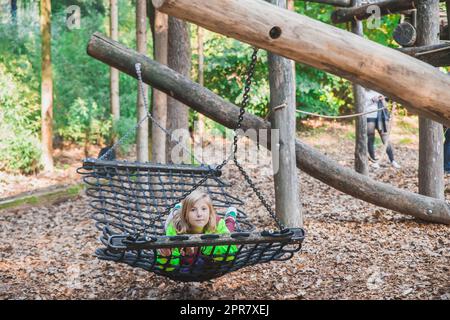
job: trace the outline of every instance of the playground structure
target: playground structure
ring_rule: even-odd
[[[155,1],[155,6],[164,12],[194,22],[213,31],[237,38],[287,57],[342,76],[353,81],[379,90],[396,100],[406,102],[405,107],[445,124],[449,122],[450,78],[431,66],[396,50],[384,47],[345,31],[297,14],[283,10],[261,1],[226,1],[227,10],[223,10],[223,2],[211,0],[205,6],[199,1],[174,1]],[[417,194],[396,188],[384,183],[377,182],[340,165],[296,139],[296,152],[297,166],[310,175],[343,192],[373,204],[428,221],[450,223],[450,209],[445,201]],[[213,93],[162,65],[99,34],[94,34],[89,43],[88,52],[91,56],[134,77],[134,62],[140,62],[143,67],[143,81],[175,98],[208,117],[230,128],[234,128],[238,112],[238,108],[220,98]],[[242,125],[243,129],[270,129],[269,123],[257,117],[246,114]],[[278,30],[282,32],[276,40],[271,37],[271,30]],[[415,87],[420,87],[424,90],[416,91]],[[238,27],[238,20],[243,23]],[[294,33],[302,29],[302,33]]]

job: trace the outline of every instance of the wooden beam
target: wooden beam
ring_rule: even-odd
[[[374,14],[370,7],[375,5],[379,7],[380,11],[380,16],[385,16],[383,15],[398,13],[402,11],[409,10],[416,8],[417,4],[417,0],[388,0],[375,3],[371,3],[356,7],[344,8],[340,8],[334,11],[331,16],[331,21],[335,24],[348,22],[354,20],[363,20],[368,18]]]
[[[12,196],[0,199],[0,210],[5,210],[20,207],[34,206],[33,207],[44,205],[54,205],[78,197],[84,188],[84,184],[78,183],[79,184],[60,185],[56,185],[36,190],[29,191]]]
[[[450,0],[446,0],[446,7],[447,23],[447,38],[445,39],[450,40]]]
[[[436,67],[441,67],[450,66],[450,43],[440,43],[442,44],[423,46],[419,47],[403,48],[396,49],[404,53],[414,57]]]
[[[450,224],[450,206],[444,201],[423,196],[376,181],[340,165],[335,161],[323,155],[311,147],[296,139],[296,157],[297,167],[328,185],[357,198],[382,207],[429,221]],[[215,121],[229,128],[235,128],[239,114],[239,108],[205,88],[170,69],[96,32],[91,38],[87,50],[89,55],[136,78],[134,63],[142,63],[143,80],[147,83],[168,94]],[[242,129],[247,130],[251,128],[257,130],[261,129],[270,131],[270,124],[259,117],[246,113],[242,125]],[[266,140],[270,142],[270,137]]]
[[[264,244],[273,244],[277,243],[286,244],[301,244],[305,237],[305,233],[303,229],[297,228],[290,228],[290,232],[285,234],[277,233],[276,236],[270,236],[265,232],[234,232],[230,234],[214,235],[218,237],[213,239],[204,238],[204,235],[196,234],[190,234],[182,235],[184,239],[179,240],[180,236],[156,236],[142,237],[135,243],[128,243],[124,241],[130,236],[126,235],[117,235],[109,238],[103,238],[108,247],[111,247],[118,251],[125,250],[140,250],[145,249],[150,250],[155,249],[181,247],[179,248],[231,245]]]
[[[268,55],[271,117],[270,116],[271,128],[279,132],[278,143],[274,148],[272,154],[272,166],[274,174],[275,200],[276,214],[286,227],[299,227],[303,226],[303,218],[300,198],[299,197],[299,176],[297,173],[295,149],[296,123],[296,87],[293,61],[274,54],[269,52]],[[286,7],[286,0],[268,0],[280,7]],[[284,105],[284,107],[276,110],[279,105]]]
[[[307,17],[272,5],[266,2],[257,0],[210,0],[206,2],[202,0],[153,0],[154,4],[159,10],[200,25],[205,28],[243,41],[285,57],[337,75],[364,86],[373,89],[398,102],[412,111],[421,115],[450,126],[450,78],[431,66],[399,52],[346,31]]]
[[[423,117],[419,117],[419,151],[418,182],[419,193],[423,195],[445,200],[444,163],[444,149],[443,142],[444,138],[442,125],[429,119]],[[417,36],[416,45],[419,46],[431,45],[440,43],[439,36],[439,19],[440,5],[439,0],[418,0],[417,11]],[[447,90],[450,91],[450,85]]]
[[[364,175],[369,175],[368,150],[367,119],[366,115],[362,115],[362,116],[355,118],[355,140],[354,165],[355,171]],[[354,109],[356,113],[365,113],[366,96],[364,88],[357,84],[353,84]],[[362,37],[364,36],[363,25],[362,21],[352,21],[351,25],[352,32],[357,35]],[[361,0],[352,0],[352,5],[361,5]]]
[[[300,1],[308,2],[326,4],[341,7],[350,7],[351,5],[351,0],[302,0]]]

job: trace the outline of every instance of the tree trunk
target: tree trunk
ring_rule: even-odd
[[[443,129],[442,125],[423,117],[419,117],[419,193],[440,199],[444,199],[444,180],[443,157]],[[439,0],[419,0],[417,10],[418,18],[417,34],[418,32],[417,46],[431,45],[439,43]]]
[[[203,45],[204,39],[204,29],[199,26],[197,27],[198,59],[198,83],[202,86],[204,86],[204,49]],[[202,142],[205,132],[205,119],[204,114],[198,113],[198,121],[197,126],[193,127],[198,129],[196,133],[198,136],[197,140]]]
[[[268,56],[269,70],[270,96],[271,120],[271,129],[279,131],[279,140],[276,146],[272,146],[272,157],[274,176],[276,215],[286,227],[299,227],[303,226],[303,219],[300,199],[299,198],[299,184],[296,163],[295,147],[296,125],[296,88],[293,67],[294,62],[269,52]],[[269,0],[271,3],[286,9],[286,0]],[[277,110],[275,108],[285,103],[285,107]]]
[[[355,119],[355,152],[354,154],[355,164],[354,164],[356,172],[360,173],[364,175],[368,175],[369,171],[368,161],[367,128],[367,123],[366,116],[362,115]],[[365,105],[366,101],[364,92],[364,88],[357,84],[353,84],[354,105],[356,113],[365,113]],[[360,21],[352,21],[352,32],[357,35],[363,37],[363,23]],[[361,5],[361,0],[352,0],[352,6],[357,6]]]
[[[52,127],[53,117],[53,87],[52,76],[51,53],[51,0],[40,0],[40,20],[42,51],[41,94],[41,124],[42,158],[42,162],[44,166],[44,170],[49,172],[53,171],[54,164],[53,163]]]
[[[168,67],[189,78],[191,69],[191,53],[189,31],[187,23],[174,17],[169,17],[168,46]],[[185,130],[184,137],[188,139],[188,108],[182,103],[168,96],[167,123],[168,131],[172,132],[175,130]],[[168,142],[166,152],[166,158],[168,162],[179,162],[171,156],[172,150],[178,142],[174,140]],[[189,160],[187,157],[183,157],[183,163]],[[180,140],[181,141],[187,141],[184,139]],[[180,155],[172,155],[176,157]],[[189,148],[189,146],[184,147]]]
[[[429,221],[450,224],[450,206],[444,201],[421,195],[394,187],[384,183],[378,182],[341,165],[298,140],[296,140],[296,156],[297,166],[306,173],[343,192],[370,203],[405,214]],[[144,67],[143,78],[145,82],[181,101],[195,110],[202,113],[207,117],[229,128],[235,128],[239,112],[239,108],[205,88],[168,68],[148,58],[138,54],[134,51],[97,33],[91,37],[87,51],[89,55],[109,65],[114,66],[135,78],[134,64],[139,61]],[[269,123],[253,115],[245,113],[241,129],[246,130],[252,128],[257,131],[270,129]],[[264,140],[270,142],[270,137]]]
[[[146,0],[136,0],[136,33],[137,51],[142,54],[147,55],[147,15]],[[137,130],[136,146],[137,160],[140,162],[145,162],[149,160],[149,148],[148,144],[149,134],[149,128],[148,119],[141,123]],[[137,102],[137,121],[139,122],[147,116],[148,106],[144,102],[140,88],[138,83]],[[148,87],[144,84],[143,93],[147,100],[148,94]]]
[[[263,1],[253,0],[227,0],[225,6],[223,0],[208,0],[207,7],[202,0],[152,0],[160,10],[169,14],[195,23],[209,30],[229,36],[288,58],[345,78],[353,82],[377,91],[417,113],[450,126],[450,78],[435,68],[397,51],[343,30],[304,16],[274,6]]]
[[[164,65],[167,65],[168,51],[168,16],[154,9],[151,1],[148,1],[149,5],[150,17],[153,34],[153,43],[154,57],[156,61]],[[167,137],[165,132],[155,124],[152,121],[151,125],[152,131],[151,135],[152,139],[152,161],[156,163],[166,163],[166,151]],[[153,92],[152,99],[152,116],[163,128],[167,128],[167,94],[152,87]]]
[[[114,143],[117,139],[116,129],[118,122],[120,118],[120,109],[119,86],[119,71],[114,68],[110,68],[110,105],[112,116],[113,125],[112,140]],[[118,18],[118,5],[117,0],[110,0],[110,35],[113,40],[118,41],[118,27],[119,23]]]
[[[17,0],[11,0],[11,10],[10,8],[11,16],[11,20],[13,25],[16,25],[17,23]]]
[[[450,0],[446,0],[446,6],[447,22],[447,39],[450,40]]]

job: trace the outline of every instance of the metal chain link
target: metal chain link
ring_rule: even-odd
[[[238,148],[238,138],[237,132],[242,126],[242,121],[243,121],[246,108],[249,102],[249,94],[251,86],[257,59],[258,48],[254,48],[250,64],[247,72],[244,91],[243,98],[241,103],[240,110],[236,127],[234,131],[233,146],[233,152],[231,156],[235,164],[239,171],[265,208],[270,215],[274,220],[280,230],[285,228],[283,224],[276,215],[271,206],[266,200],[260,191],[253,182],[248,174],[238,161],[236,156]],[[221,169],[229,161],[230,157],[228,157],[216,168]]]

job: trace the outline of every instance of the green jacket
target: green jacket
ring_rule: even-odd
[[[226,261],[231,261],[235,259],[234,255],[238,250],[236,245],[223,245],[221,246],[208,246],[200,248],[202,254],[206,256],[212,256],[214,261],[219,261],[219,262],[224,260],[224,256],[220,255],[226,255]],[[179,248],[173,248],[171,257],[166,257],[158,255],[157,262],[157,268],[167,271],[173,271],[176,266],[180,265],[181,254]],[[217,225],[215,234],[226,234],[230,233],[225,223],[225,219],[220,219]],[[169,236],[173,236],[177,235],[176,229],[171,221],[167,226],[166,235]],[[209,231],[206,231],[205,234],[213,234]]]

